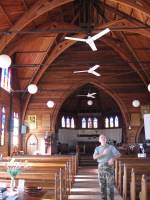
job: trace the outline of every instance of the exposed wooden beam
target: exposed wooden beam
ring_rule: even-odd
[[[0,5],[0,12],[2,12],[7,20],[9,25],[10,26],[14,25],[13,24],[8,16],[5,11],[1,4]]]
[[[28,7],[25,1],[26,0],[21,0],[22,3],[26,11],[27,9],[28,11]]]
[[[146,82],[147,80],[147,85],[149,81],[149,78],[146,72],[145,72],[143,64],[140,62],[140,60],[137,55],[133,48],[126,37],[124,33],[120,32],[122,33],[120,33],[123,39],[129,50],[137,62],[137,63],[140,67],[142,71],[141,70],[141,74],[143,71],[143,77],[144,75]]]
[[[45,13],[70,2],[72,2],[75,0],[56,0],[50,1],[46,0],[40,1],[42,0],[37,0],[34,5],[31,6],[31,8],[29,8],[19,20],[13,25],[11,27],[9,30],[10,32],[15,30],[20,31],[29,24],[37,18]],[[15,32],[9,35],[6,35],[2,36],[1,40],[0,51],[1,53],[3,50],[11,41],[16,36],[17,32]]]
[[[34,80],[34,83],[37,84],[49,66],[47,64],[51,65],[50,64],[62,53],[69,47],[75,43],[77,41],[63,41],[56,47],[53,50],[49,56],[45,63],[46,65],[42,67],[37,75]],[[131,61],[129,57],[126,52],[124,52],[122,48],[118,46],[116,46],[116,43],[111,40],[106,40],[103,38],[107,45],[111,46],[125,61],[129,62]],[[133,63],[128,64],[135,70],[141,79],[146,85],[148,83],[145,81],[145,77],[143,77],[143,76],[137,68]],[[24,105],[23,118],[24,116],[26,111],[31,95],[28,95],[26,99],[26,101]],[[87,35],[83,34],[78,34],[76,37],[84,38]],[[114,21],[107,24],[116,24],[117,23],[116,21],[114,22]],[[106,24],[104,25],[101,26],[106,26]]]
[[[150,17],[150,11],[149,7],[144,7],[136,3],[134,2],[136,1],[128,0],[112,0],[110,1],[115,2],[128,7],[142,13],[146,16]]]

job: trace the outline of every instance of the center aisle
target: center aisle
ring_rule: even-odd
[[[81,166],[83,167],[79,167],[78,173],[75,178],[75,181],[71,190],[71,194],[70,194],[68,199],[71,200],[100,200],[99,185],[98,186],[97,172],[97,168],[96,166],[90,167],[91,166],[85,167],[87,166]],[[122,200],[122,199],[119,194],[118,195],[116,191],[115,194],[115,200]]]

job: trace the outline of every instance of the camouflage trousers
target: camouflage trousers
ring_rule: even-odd
[[[114,171],[113,167],[106,165],[104,165],[100,166],[99,164],[98,169],[98,176],[100,188],[101,200],[114,200]]]

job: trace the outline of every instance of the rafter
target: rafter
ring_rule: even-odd
[[[42,67],[37,75],[34,80],[34,83],[37,84],[47,69],[48,68],[48,64],[50,65],[55,59],[69,47],[75,43],[77,41],[65,41],[63,42],[62,42],[55,47],[49,56],[45,63],[46,65]],[[116,43],[111,40],[110,40],[103,38],[102,40],[109,46],[111,46],[125,61],[129,62],[131,61],[126,52],[124,52],[122,47],[116,46]],[[145,77],[143,77],[143,76],[137,68],[133,63],[128,64],[136,71],[139,76],[143,81],[146,85],[148,83],[145,81]],[[26,100],[24,104],[23,113],[23,118],[24,118],[27,107],[31,96],[32,95],[28,94]],[[85,37],[85,34],[80,34],[76,36],[78,37],[83,38]]]
[[[25,1],[26,0],[21,0],[22,3],[26,11],[28,8],[28,7]]]
[[[144,26],[146,24],[144,24],[139,20],[133,17],[128,15],[129,14],[124,13],[119,10],[117,10],[113,7],[112,7],[109,5],[108,5],[105,3],[100,2],[100,4],[105,6],[108,10],[113,12],[119,15],[119,16],[129,20],[136,23],[140,23]]]
[[[74,0],[56,0],[50,1],[46,0],[40,1],[42,0],[38,0],[31,8],[27,10],[23,16],[9,29],[10,32],[15,30],[20,31],[29,24],[37,18],[45,13],[58,7],[73,1]],[[12,39],[16,36],[17,32],[14,32],[9,35],[4,35],[1,39],[0,52],[2,52],[5,47],[10,43]]]
[[[133,56],[137,62],[137,64],[141,67],[142,71],[141,73],[143,73],[143,77],[144,75],[146,82],[147,80],[147,85],[149,81],[149,79],[146,72],[145,72],[143,64],[140,62],[140,60],[137,55],[133,48],[126,37],[124,33],[121,32],[121,35],[126,45]]]
[[[124,5],[130,8],[142,13],[147,16],[150,17],[150,11],[149,7],[144,7],[130,0],[110,0],[113,2],[120,3],[118,4]]]
[[[0,5],[0,12],[2,12],[7,20],[10,26],[14,25],[13,24],[8,16],[5,11],[1,4]]]

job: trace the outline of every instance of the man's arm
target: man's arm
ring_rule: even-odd
[[[95,160],[100,158],[106,155],[108,151],[106,148],[103,152],[99,153],[94,153],[93,156],[94,161]]]
[[[114,155],[113,156],[108,162],[109,165],[113,165],[114,161],[121,156],[120,152],[114,147],[113,146],[113,151]]]

